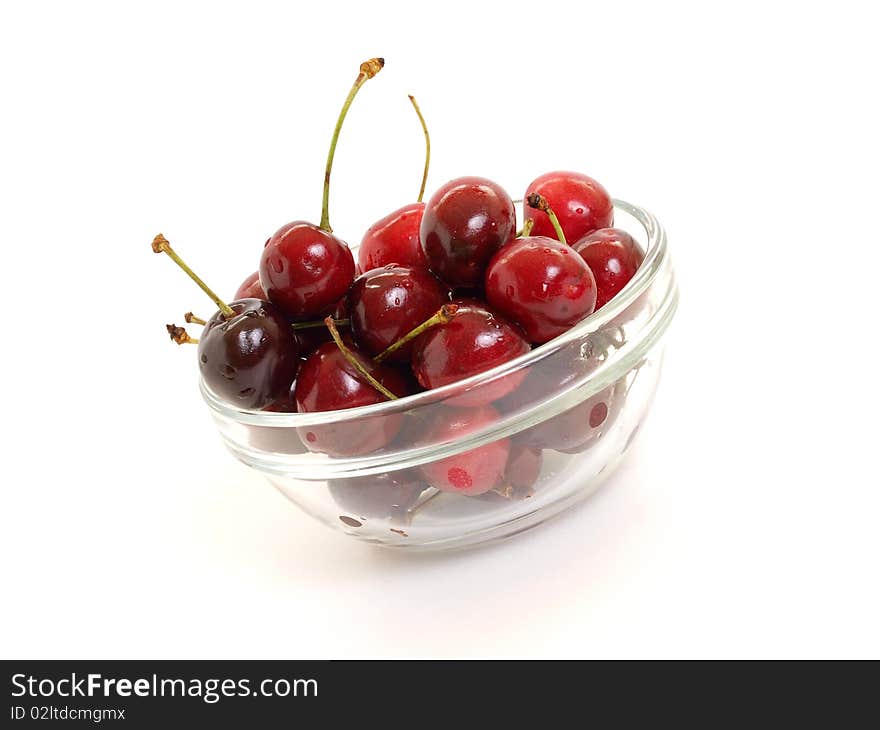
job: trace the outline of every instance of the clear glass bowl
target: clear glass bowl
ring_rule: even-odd
[[[649,212],[625,202],[615,200],[615,225],[628,231],[642,244],[647,256],[634,278],[611,302],[560,337],[490,371],[447,386],[402,399],[365,407],[324,413],[292,414],[242,410],[222,401],[202,381],[201,390],[226,445],[239,460],[259,472],[305,512],[334,529],[377,545],[414,550],[432,550],[464,547],[513,535],[538,524],[592,493],[623,459],[647,414],[661,373],[662,337],[675,313],[678,295],[663,228]],[[431,436],[431,425],[454,418],[467,420],[474,409],[461,407],[499,390],[499,380],[522,381],[513,393],[482,409],[481,418],[453,439]],[[509,465],[504,474],[498,473],[494,489],[475,496],[435,488],[468,488],[456,470],[463,457],[486,480],[492,480],[506,449]],[[394,436],[392,441],[378,450],[370,449]]]

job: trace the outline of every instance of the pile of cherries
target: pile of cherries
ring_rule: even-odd
[[[161,233],[153,240],[153,250],[171,256],[213,300],[219,309],[206,321],[187,313],[186,321],[205,325],[199,340],[189,336],[181,326],[166,326],[175,343],[197,343],[201,375],[213,392],[239,408],[302,413],[364,407],[447,385],[503,364],[560,335],[613,298],[632,277],[643,260],[640,248],[626,232],[613,228],[613,206],[607,191],[591,177],[575,172],[550,172],[535,179],[524,193],[524,224],[518,232],[514,202],[500,185],[482,177],[462,177],[446,183],[423,204],[424,178],[418,199],[374,223],[363,236],[357,258],[329,226],[329,181],[336,144],[345,115],[359,88],[383,68],[382,58],[364,62],[336,124],[328,156],[320,225],[300,220],[283,225],[264,244],[258,270],[244,280],[230,303],[224,302],[185,265]],[[470,495],[527,482],[540,463],[540,448],[577,449],[581,444],[568,442],[577,429],[563,417],[592,423],[609,415],[588,400],[587,407],[556,418],[558,433],[530,429],[530,436],[513,442],[507,439],[421,467],[420,477],[439,489]],[[425,441],[452,440],[499,418],[493,403],[526,398],[526,372],[517,372],[451,398],[441,417],[423,426]],[[345,431],[342,425],[299,430],[305,448],[333,455],[359,455],[386,447],[401,431],[401,418],[386,417],[379,427]],[[428,132],[414,99],[410,97],[425,132],[427,173],[430,150]],[[402,488],[393,478],[392,491]]]

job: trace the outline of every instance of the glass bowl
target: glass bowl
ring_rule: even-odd
[[[293,414],[243,410],[224,402],[202,382],[200,387],[225,444],[240,461],[259,472],[304,512],[334,529],[369,543],[411,550],[433,550],[465,547],[509,536],[539,524],[592,493],[625,457],[647,414],[661,373],[662,337],[675,313],[678,296],[663,229],[651,213],[628,203],[615,200],[615,225],[628,231],[643,246],[646,256],[635,276],[613,300],[561,336],[508,363],[462,381],[396,401],[333,412]],[[459,426],[450,437],[448,425]],[[474,406],[492,399],[491,406]]]

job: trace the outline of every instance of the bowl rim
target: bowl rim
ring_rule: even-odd
[[[232,405],[215,394],[200,376],[200,391],[209,408],[217,415],[244,425],[267,426],[281,428],[296,428],[352,421],[410,411],[419,407],[435,404],[449,396],[460,395],[461,390],[470,389],[503,377],[522,368],[535,364],[607,325],[649,289],[668,262],[668,255],[665,230],[654,215],[645,209],[622,200],[613,199],[614,207],[630,216],[643,227],[647,235],[647,243],[645,259],[634,276],[618,294],[600,309],[583,319],[566,332],[518,357],[486,371],[435,389],[397,399],[355,408],[311,413],[283,413],[247,409]],[[653,314],[652,319],[660,318],[660,329],[647,327],[653,334],[651,345],[663,334],[676,309],[677,297],[674,281],[671,281],[667,305]],[[610,377],[605,367],[600,369],[606,376],[590,390],[599,391]]]

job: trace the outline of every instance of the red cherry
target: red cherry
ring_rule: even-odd
[[[373,58],[362,63],[357,76],[339,114],[332,136],[324,173],[321,222],[319,226],[302,221],[295,221],[280,228],[267,242],[262,253],[259,270],[261,283],[269,299],[295,320],[314,319],[327,313],[347,292],[355,276],[355,265],[350,249],[342,240],[332,234],[329,216],[329,193],[332,168],[341,128],[351,104],[364,83],[375,76],[384,67],[384,58]]]
[[[594,230],[613,225],[613,206],[608,192],[595,180],[581,173],[556,171],[541,175],[528,186],[524,198],[536,193],[544,197],[558,217],[568,242],[576,241]],[[525,220],[534,220],[533,235],[556,237],[554,229],[546,213],[542,211],[526,208],[524,212]]]
[[[358,253],[359,268],[364,272],[392,264],[427,268],[428,264],[420,243],[419,232],[425,206],[421,201],[402,207],[373,224],[367,231],[362,240]]]
[[[307,222],[297,221],[283,226],[267,242],[263,250],[260,265],[260,281],[269,299],[295,320],[314,319],[330,310],[347,292],[354,278],[354,261],[350,249],[343,241],[325,230]]]
[[[335,342],[322,344],[302,365],[296,383],[294,396],[299,413],[320,412],[360,407],[385,402],[388,398],[369,384],[363,376],[349,361]],[[304,444],[309,450],[337,456],[353,456],[369,453],[385,446],[395,437],[400,428],[403,416],[399,414],[379,416],[346,423],[332,423],[298,428]],[[406,379],[391,367],[375,365],[371,359],[349,346],[349,350],[362,366],[380,383],[395,395],[402,397],[410,393]]]
[[[427,264],[419,238],[419,231],[425,206],[422,201],[430,164],[430,137],[424,118],[414,97],[410,94],[409,99],[420,121],[425,139],[425,160],[420,189],[416,203],[404,206],[383,218],[371,226],[362,239],[358,254],[358,261],[361,272],[365,272],[388,265],[413,266],[427,268]]]
[[[499,248],[514,238],[516,231],[515,211],[511,198],[499,185],[487,179],[478,177],[463,177],[451,181],[440,188],[430,199],[425,209],[420,230],[421,243],[431,270],[452,287],[472,287],[480,284],[488,262]]]
[[[415,341],[412,356],[412,369],[421,386],[427,388],[436,388],[455,382],[498,366],[530,351],[530,345],[518,328],[474,301],[459,300],[455,317],[449,323],[429,329]],[[516,372],[455,397],[449,404],[464,407],[485,406],[515,390],[525,377],[525,372]]]
[[[259,272],[257,271],[247,277],[242,283],[237,290],[234,297],[235,300],[250,298],[268,301],[268,298],[261,285],[259,279]]]
[[[511,444],[508,439],[501,439],[472,450],[423,465],[419,467],[426,480],[438,490],[472,496],[487,492],[500,484],[505,471]],[[425,440],[431,442],[443,441],[453,442],[462,438],[467,434],[497,421],[499,414],[492,408],[487,406],[482,408],[444,409],[425,434]]]
[[[572,247],[585,261],[593,273],[597,286],[597,298],[596,309],[600,308],[618,293],[632,278],[644,259],[644,255],[635,240],[625,231],[614,228],[603,228],[585,236]]]
[[[518,239],[499,250],[488,266],[485,285],[486,297],[490,305],[501,314],[522,326],[531,342],[538,344],[546,342],[563,333],[594,310],[596,301],[596,282],[585,262],[566,245],[552,239],[539,236]]]
[[[371,355],[377,355],[430,317],[445,303],[449,301],[449,290],[424,267],[387,266],[364,273],[355,281],[347,298],[353,336],[360,346]],[[393,361],[404,362],[408,360],[412,344],[408,342],[389,358]]]

